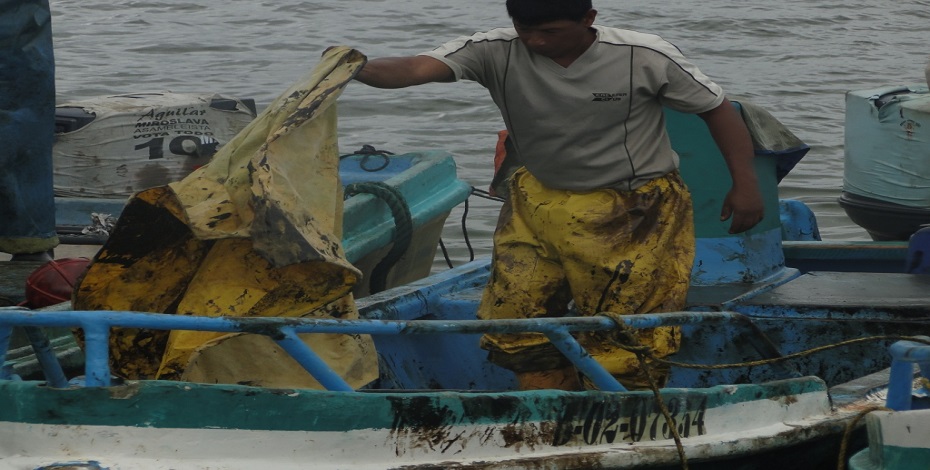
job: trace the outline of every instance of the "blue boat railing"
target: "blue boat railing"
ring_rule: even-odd
[[[545,334],[558,349],[587,377],[602,391],[627,391],[624,387],[596,361],[587,352],[572,336],[571,332],[609,330],[618,328],[618,321],[631,328],[649,328],[714,323],[734,323],[747,327],[754,326],[746,316],[733,312],[680,312],[636,315],[502,320],[348,320],[308,318],[224,317],[209,317],[118,311],[36,311],[19,308],[0,308],[0,364],[4,364],[13,327],[26,328],[49,386],[61,388],[70,386],[47,340],[42,344],[41,328],[78,328],[84,331],[85,374],[84,387],[104,387],[112,385],[109,364],[109,336],[111,328],[137,328],[159,330],[180,330],[262,334],[272,339],[293,358],[327,390],[349,392],[354,390],[296,335],[308,333],[387,335],[438,334],[499,334],[533,332]],[[764,356],[779,355],[775,347],[770,344],[756,348]],[[0,371],[0,379],[9,378]]]
[[[930,345],[909,341],[897,341],[889,349],[892,359],[887,397],[886,398],[886,407],[896,411],[903,411],[910,410],[912,406],[914,375],[914,363],[919,364],[920,372],[923,379],[930,379]],[[918,337],[929,341],[930,337]]]

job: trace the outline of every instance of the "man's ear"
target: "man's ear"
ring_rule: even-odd
[[[591,9],[582,17],[582,23],[587,27],[592,26],[595,20],[597,13],[596,9]]]

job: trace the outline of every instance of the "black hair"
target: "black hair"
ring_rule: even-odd
[[[506,0],[507,12],[515,22],[526,25],[537,25],[543,23],[562,20],[581,21],[586,13],[593,8],[591,0]]]

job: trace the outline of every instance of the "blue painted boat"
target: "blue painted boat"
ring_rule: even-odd
[[[363,319],[210,318],[124,312],[10,311],[0,312],[0,351],[13,326],[78,327],[85,331],[87,357],[83,377],[70,381],[54,364],[54,355],[40,344],[47,379],[27,382],[8,376],[0,380],[0,413],[0,451],[11,468],[50,469],[66,465],[119,469],[302,468],[311,460],[316,468],[677,468],[683,454],[692,468],[819,468],[836,461],[844,428],[888,386],[888,361],[883,353],[889,342],[928,327],[928,276],[884,273],[806,273],[790,268],[747,285],[695,286],[689,311],[671,314],[483,322],[473,317],[490,265],[482,260],[359,300]],[[328,390],[156,381],[121,381],[110,377],[106,337],[112,326],[194,330],[241,331],[270,336]],[[667,389],[628,392],[579,348],[570,332],[618,328],[617,321],[633,328],[680,324],[684,338]],[[515,391],[513,374],[488,363],[476,343],[479,333],[543,331],[599,389],[581,392]],[[378,350],[381,378],[363,389],[353,390],[295,335],[301,333],[372,334]],[[806,354],[806,350],[848,340],[863,342]],[[699,365],[744,364],[719,370]]]
[[[783,171],[803,150],[786,147],[784,152],[760,152],[756,161],[769,216],[748,234],[730,235],[716,215],[698,218],[698,252],[686,311],[659,315],[496,321],[475,321],[475,310],[489,271],[489,260],[480,260],[360,299],[360,320],[284,318],[211,318],[131,312],[70,311],[66,303],[51,311],[0,311],[0,351],[5,351],[13,327],[78,328],[84,331],[86,359],[77,378],[56,365],[54,348],[32,337],[45,377],[20,381],[8,362],[0,386],[0,418],[0,451],[11,468],[46,469],[58,468],[183,469],[303,468],[311,461],[315,468],[497,468],[534,469],[597,468],[680,468],[685,460],[693,468],[822,468],[837,461],[844,428],[888,386],[888,345],[930,327],[930,277],[918,273],[928,245],[902,246],[848,244],[819,242],[814,218],[802,204],[778,199],[776,185]],[[269,337],[320,387],[292,386],[266,388],[240,384],[115,379],[110,374],[107,346],[110,327],[236,331]],[[684,339],[667,387],[657,391],[627,391],[581,349],[571,332],[616,329],[620,323],[629,329],[679,324]],[[597,388],[582,392],[516,391],[513,374],[488,362],[476,339],[480,333],[543,331]],[[696,211],[716,211],[727,187],[726,172],[700,159],[713,150],[685,116],[668,116],[686,180],[692,181]],[[297,334],[372,334],[378,354],[379,379],[354,390]],[[861,428],[849,444],[853,450],[865,445]]]

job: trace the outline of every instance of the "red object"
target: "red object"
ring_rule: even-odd
[[[71,296],[77,282],[86,270],[90,262],[88,258],[63,258],[56,260],[52,260],[33,271],[27,279],[25,293],[26,300],[25,305],[31,308],[42,308],[71,300]]]
[[[494,178],[495,180],[507,155],[507,151],[505,143],[509,135],[508,130],[502,130],[498,132],[498,139],[495,150],[494,161]],[[489,188],[489,194],[492,196],[498,196],[494,189],[493,183]]]

